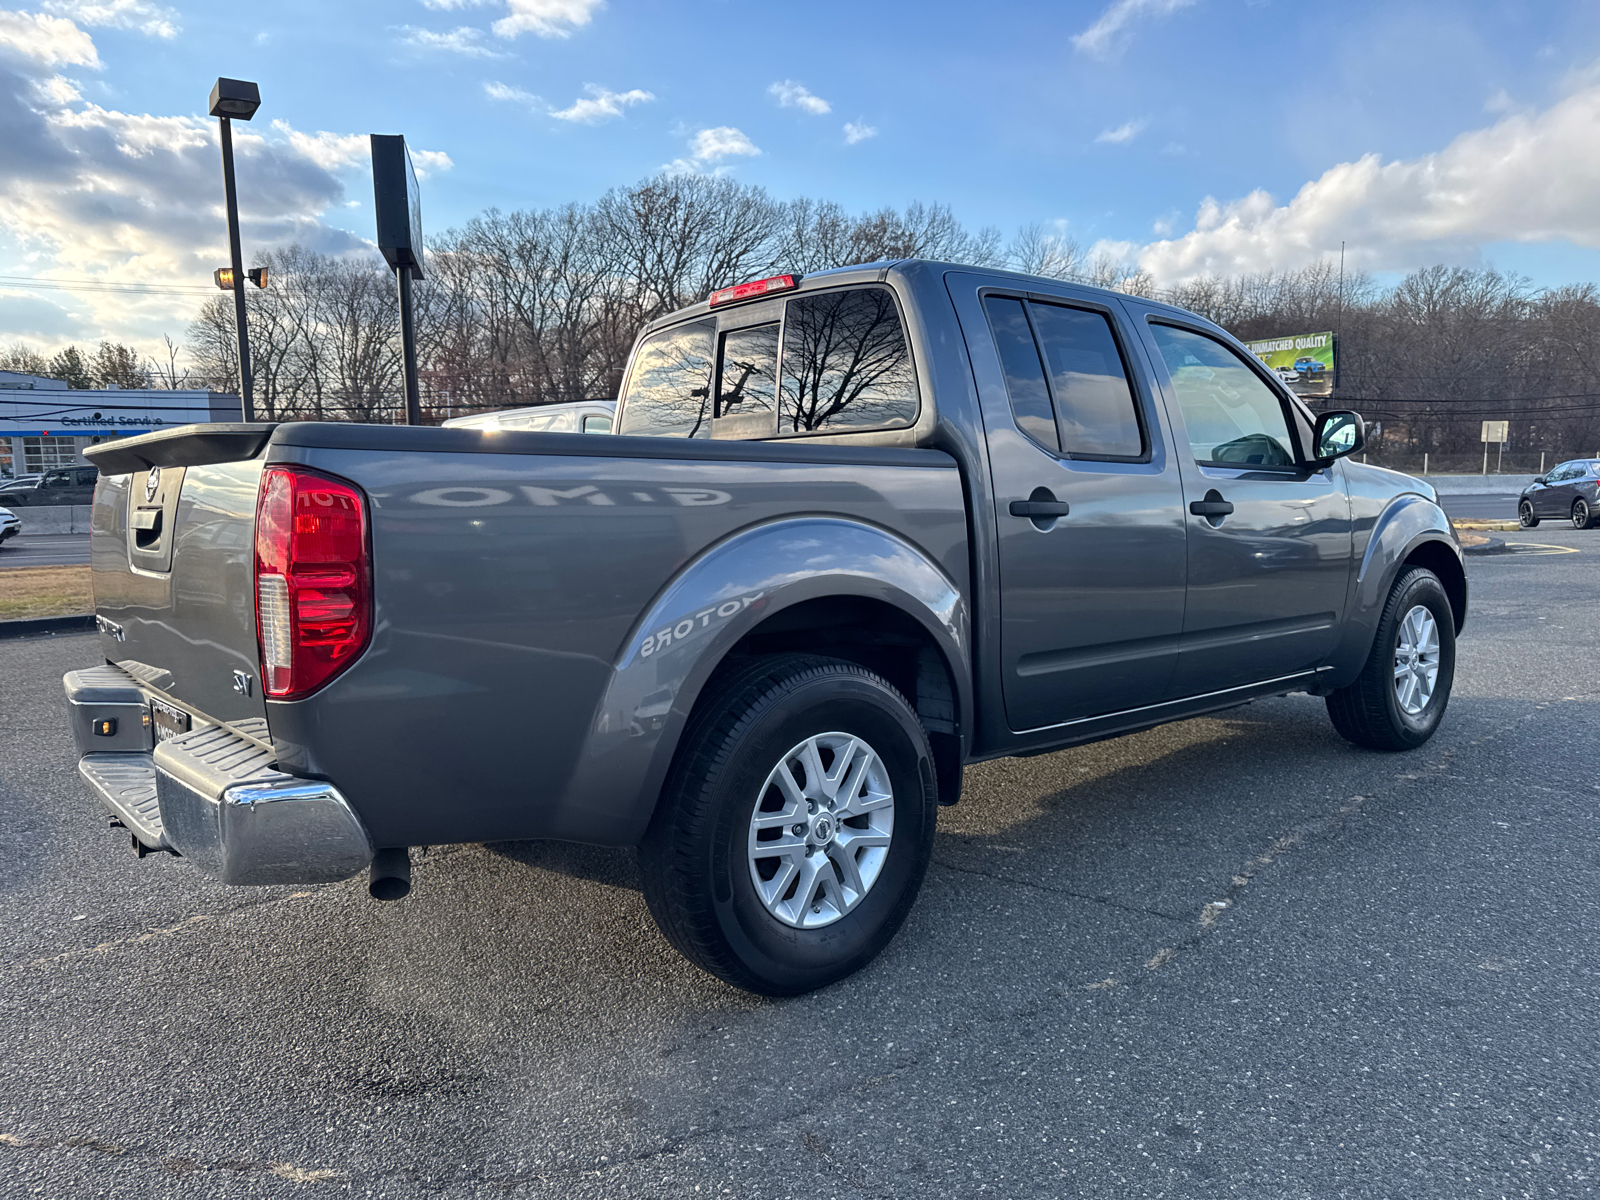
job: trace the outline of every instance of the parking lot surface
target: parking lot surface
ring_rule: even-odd
[[[84,565],[89,564],[89,546],[90,538],[88,534],[32,535],[25,533],[6,540],[0,547],[0,569],[12,567]]]
[[[912,918],[880,961],[846,982],[793,1001],[754,999],[697,973],[671,951],[648,920],[628,853],[537,843],[435,848],[418,856],[412,897],[388,906],[366,899],[363,880],[323,888],[223,889],[167,856],[137,861],[78,783],[60,713],[59,674],[98,657],[90,636],[0,643],[0,827],[3,831],[0,1020],[0,1193],[8,1196],[767,1197],[1573,1197],[1595,1194],[1600,1167],[1600,631],[1585,609],[1599,582],[1600,534],[1545,528],[1511,536],[1519,552],[1468,560],[1473,609],[1460,645],[1456,690],[1439,735],[1417,753],[1382,756],[1341,742],[1315,698],[1290,696],[1084,748],[971,768],[964,802],[942,812],[934,864]]]

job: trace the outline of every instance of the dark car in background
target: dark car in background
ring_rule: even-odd
[[[95,484],[98,478],[98,468],[86,465],[48,470],[33,483],[0,485],[0,506],[16,507],[21,506],[88,504],[92,502]]]
[[[1561,463],[1546,474],[1538,477],[1520,494],[1518,505],[1519,522],[1523,528],[1534,528],[1543,518],[1568,519],[1576,529],[1591,529],[1600,515],[1600,459],[1579,459]]]

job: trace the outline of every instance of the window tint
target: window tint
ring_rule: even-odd
[[[732,331],[723,335],[719,369],[719,392],[712,436],[719,438],[763,438],[777,434],[777,378],[779,325],[772,324]]]
[[[1296,462],[1281,401],[1275,392],[1227,347],[1207,336],[1156,323],[1151,330],[1167,367],[1197,463],[1226,466],[1292,466]]]
[[[1139,458],[1145,448],[1129,382],[1107,318],[1103,313],[1036,302],[1030,306],[1050,371],[1063,449],[1073,456]]]
[[[780,386],[780,435],[816,431],[836,432],[911,423],[917,415],[918,399],[910,355],[892,295],[884,288],[865,288],[793,298],[786,304]]]
[[[984,302],[1004,373],[1010,402],[1017,425],[1024,433],[1053,451],[1059,451],[1060,444],[1042,361],[1022,301],[1008,297],[988,296]]]
[[[648,338],[637,351],[623,406],[623,434],[667,436],[709,437],[712,412],[711,393],[715,321],[702,320],[667,329]]]

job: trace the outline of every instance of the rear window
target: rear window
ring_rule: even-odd
[[[895,301],[887,289],[875,287],[795,297],[786,304],[780,384],[780,433],[837,432],[911,424],[917,415],[918,399],[909,351]]]
[[[719,387],[712,437],[751,439],[774,436],[778,429],[777,391],[779,324],[772,324],[736,330],[723,334],[719,365]]]
[[[705,319],[667,329],[646,339],[637,350],[625,400],[623,423],[619,433],[636,435],[709,437],[712,414],[711,387],[714,362],[715,320]]]

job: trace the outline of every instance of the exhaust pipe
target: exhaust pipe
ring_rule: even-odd
[[[371,862],[369,881],[369,893],[372,898],[382,901],[393,901],[403,899],[411,891],[411,867],[408,847],[379,849]]]

